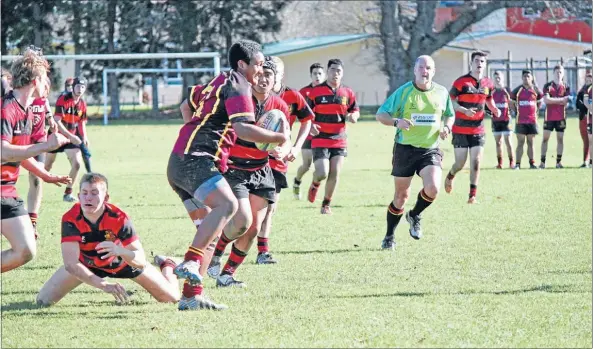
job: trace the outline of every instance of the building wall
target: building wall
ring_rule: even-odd
[[[535,37],[518,37],[510,35],[500,35],[493,37],[485,38],[475,41],[459,44],[463,46],[490,51],[489,59],[507,59],[508,51],[511,51],[512,57],[512,61],[520,61],[526,63],[514,64],[511,68],[517,68],[524,69],[528,67],[527,60],[534,59],[534,68],[545,68],[545,64],[543,61],[547,58],[552,61],[558,61],[562,56],[567,63],[563,64],[567,70],[567,80],[573,89],[580,87],[584,81],[585,69],[581,69],[578,74],[571,75],[575,72],[570,70],[574,65],[574,60],[568,62],[568,59],[581,56],[584,48],[584,44],[576,42],[545,40]],[[521,82],[521,70],[512,71],[511,78],[511,85],[518,86]],[[536,80],[541,88],[546,80],[546,71],[536,71],[534,73]],[[490,69],[504,69],[504,66],[499,64],[491,64]],[[556,62],[551,62],[548,80],[552,79],[552,69]]]
[[[380,105],[384,100],[388,90],[388,78],[381,70],[382,52],[378,50],[378,44],[374,39],[360,42],[352,43],[314,49],[298,53],[280,55],[285,64],[285,85],[295,88],[300,88],[310,83],[309,66],[317,61],[326,67],[329,59],[334,58],[340,58],[344,63],[344,83],[355,91],[359,105]],[[445,49],[438,52],[433,55],[437,67],[435,81],[445,86],[449,86],[453,81],[467,70],[465,62],[464,53],[459,51],[453,51]],[[414,73],[410,70],[410,80]]]

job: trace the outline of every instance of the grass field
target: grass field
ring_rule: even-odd
[[[208,296],[231,307],[225,312],[179,312],[173,304],[159,304],[133,282],[124,280],[125,287],[136,292],[130,305],[116,306],[111,296],[84,284],[52,308],[39,309],[33,302],[39,289],[61,263],[59,221],[70,205],[61,201],[62,189],[46,185],[40,220],[41,237],[38,258],[23,268],[2,275],[2,347],[462,347],[592,347],[592,177],[590,169],[581,169],[581,142],[575,119],[569,120],[563,170],[495,170],[494,141],[489,134],[476,206],[466,205],[469,186],[467,169],[458,174],[453,194],[442,193],[423,216],[424,239],[412,241],[403,220],[396,233],[398,244],[395,253],[379,250],[384,233],[386,208],[394,193],[390,169],[393,129],[369,121],[349,126],[350,147],[331,216],[320,216],[319,205],[293,199],[288,191],[282,197],[270,243],[279,264],[272,266],[256,266],[253,251],[236,275],[248,284],[248,289],[215,289],[213,279],[205,281]],[[139,123],[89,127],[94,169],[109,176],[111,200],[131,215],[146,251],[181,256],[195,233],[182,205],[168,186],[165,173],[168,156],[180,126],[169,123],[160,126]],[[449,139],[443,146],[446,170],[450,167],[453,157]],[[60,155],[54,171],[67,174],[67,159]],[[406,207],[411,210],[421,183],[418,178],[413,181],[412,198]],[[556,141],[551,140],[548,162],[553,165]],[[20,178],[20,194],[26,197],[27,177]],[[536,156],[539,160],[541,136],[537,138]],[[289,177],[291,182],[297,166],[292,166]],[[303,181],[310,184],[310,172]]]

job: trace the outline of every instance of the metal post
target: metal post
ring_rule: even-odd
[[[507,83],[510,89],[511,88],[512,90],[512,81],[511,68],[512,54],[510,50],[507,53],[507,76]]]
[[[547,56],[545,61],[546,73],[546,82],[550,81],[549,80],[549,59]]]
[[[217,56],[213,57],[213,63],[214,71],[214,75],[217,76],[220,74],[220,56]]]
[[[107,103],[107,95],[108,87],[107,80],[108,70],[104,69],[102,74],[103,78],[103,103],[104,111],[103,120],[103,124],[106,125],[108,124]]]

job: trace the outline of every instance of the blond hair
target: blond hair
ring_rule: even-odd
[[[285,71],[284,64],[284,62],[277,56],[271,56],[272,61],[273,61],[276,66],[276,71],[281,74],[283,75]]]
[[[27,48],[22,55],[15,60],[11,66],[12,82],[12,87],[16,89],[26,86],[32,83],[35,78],[42,76],[48,72],[50,67],[49,63],[43,56],[40,50],[36,50],[31,48]]]

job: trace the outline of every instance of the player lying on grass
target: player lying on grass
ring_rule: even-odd
[[[79,201],[62,217],[61,240],[62,255],[64,263],[44,285],[37,296],[37,304],[47,306],[55,304],[83,282],[113,295],[117,302],[126,302],[128,295],[123,285],[118,282],[107,282],[104,277],[131,279],[145,289],[160,302],[177,302],[181,298],[176,275],[172,272],[177,263],[166,257],[158,261],[161,272],[147,262],[144,251],[131,221],[125,212],[114,205],[107,202],[109,198],[107,177],[97,173],[88,173],[83,176],[80,182]]]

